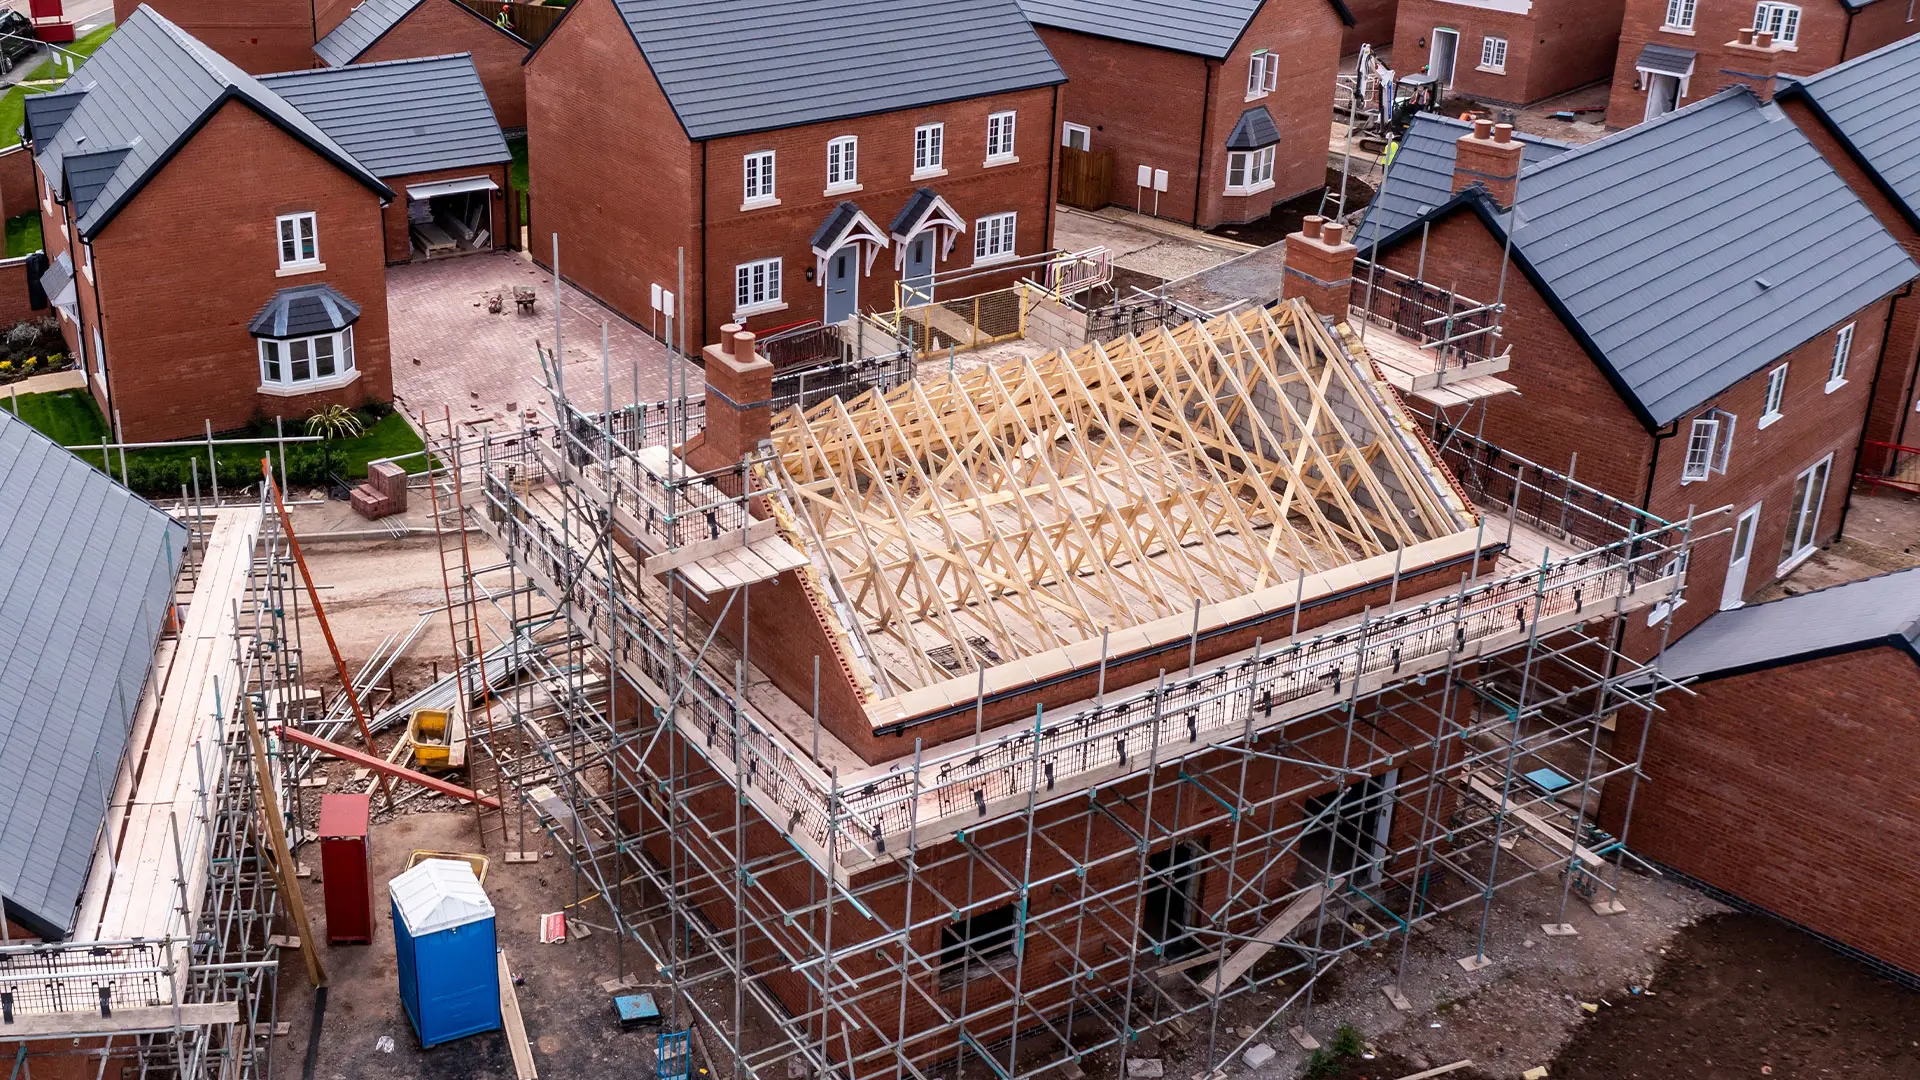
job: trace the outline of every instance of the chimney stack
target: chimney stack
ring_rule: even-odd
[[[1776,41],[1772,33],[1751,28],[1742,28],[1734,41],[1727,42],[1724,47],[1727,51],[1726,65],[1720,69],[1721,89],[1736,85],[1747,85],[1764,104],[1773,100],[1775,85],[1788,49],[1784,43]]]
[[[1285,269],[1281,294],[1283,299],[1301,298],[1318,313],[1330,317],[1337,323],[1347,321],[1357,249],[1347,238],[1345,225],[1317,216],[1308,216],[1303,221],[1301,230],[1285,238]]]
[[[721,328],[721,341],[704,347],[706,427],[704,433],[686,448],[687,462],[698,471],[706,472],[734,466],[770,437],[773,364],[755,352],[755,335],[730,322]]]
[[[1484,186],[1501,207],[1511,207],[1522,165],[1523,145],[1514,138],[1511,124],[1496,124],[1485,118],[1475,120],[1472,132],[1459,138],[1456,143],[1456,158],[1452,189],[1456,193],[1476,182]]]

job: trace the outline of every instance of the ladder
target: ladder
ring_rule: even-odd
[[[1229,956],[1216,972],[1197,984],[1201,992],[1211,997],[1219,995],[1225,987],[1236,981],[1319,908],[1327,886],[1319,884],[1307,888],[1273,920],[1258,932],[1253,939]]]

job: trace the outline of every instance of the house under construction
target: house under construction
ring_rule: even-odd
[[[1621,838],[1600,833],[1589,809],[1608,785],[1630,806],[1638,748],[1611,743],[1615,712],[1652,713],[1656,687],[1611,647],[1622,617],[1673,597],[1692,522],[1666,522],[1458,432],[1431,443],[1347,320],[1344,290],[1001,364],[801,400],[741,332],[707,349],[704,397],[602,412],[576,406],[604,389],[554,386],[557,416],[515,433],[439,438],[441,510],[459,506],[507,554],[509,577],[468,565],[461,600],[510,615],[530,679],[471,725],[503,798],[509,847],[542,830],[610,908],[609,923],[668,981],[673,1018],[697,1028],[718,1071],[778,1078],[796,1063],[823,1077],[1037,1076],[1165,1025],[1207,1043],[1210,1069],[1250,1042],[1219,1022],[1227,999],[1260,993],[1279,1019],[1308,1006],[1317,978],[1349,950],[1404,939],[1415,925],[1464,908],[1482,914],[1502,887],[1542,873],[1608,911]],[[1353,262],[1336,229],[1315,243]]]

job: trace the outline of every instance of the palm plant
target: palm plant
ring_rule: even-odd
[[[322,466],[323,474],[331,475],[331,463],[330,450],[332,443],[337,440],[358,438],[364,433],[364,423],[352,409],[340,404],[333,404],[315,412],[306,419],[305,427],[308,434],[321,437]]]

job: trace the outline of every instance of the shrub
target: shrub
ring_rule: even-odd
[[[39,322],[29,321],[16,324],[7,330],[5,340],[8,347],[16,349],[22,349],[30,347],[38,341],[42,332]]]

